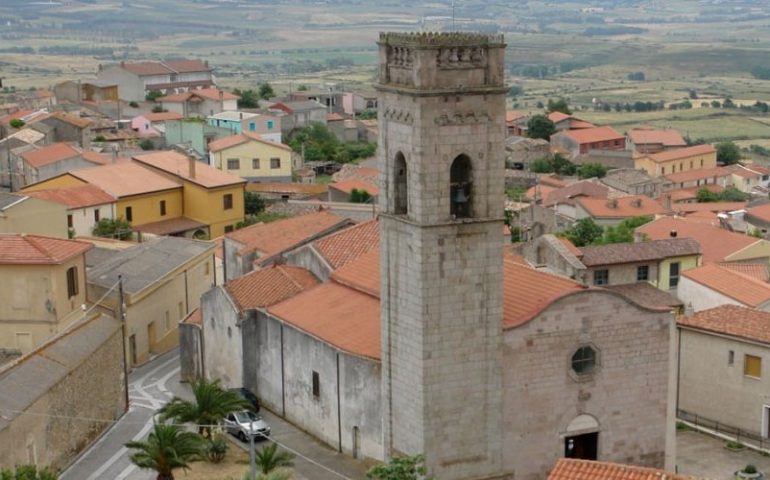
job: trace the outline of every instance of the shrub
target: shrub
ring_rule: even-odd
[[[208,441],[205,447],[205,456],[210,463],[219,463],[223,461],[229,448],[226,440],[221,437],[215,437]]]
[[[147,139],[145,139],[140,142],[139,143],[139,147],[143,150],[154,150],[154,145],[151,140]]]
[[[22,128],[25,124],[25,123],[22,119],[15,118],[11,120],[10,120],[9,124],[12,128],[16,128],[17,129]]]
[[[105,142],[106,140],[106,138],[102,135],[98,135],[92,140],[95,142]]]
[[[135,101],[130,101],[129,104],[130,107],[134,108],[138,108],[139,106],[139,104]]]
[[[157,90],[152,90],[146,94],[146,100],[149,101],[154,101],[158,98],[162,97],[163,93],[161,91]]]
[[[57,476],[53,471],[47,468],[39,469],[34,465],[19,465],[12,469],[4,468],[0,469],[0,480],[56,480]]]
[[[726,442],[725,446],[729,449],[743,449],[744,445],[742,443],[735,441],[731,440]]]
[[[359,189],[353,188],[349,196],[349,201],[352,203],[367,203],[372,198],[370,194],[364,189]]]
[[[131,224],[121,217],[116,219],[104,218],[98,222],[91,233],[95,236],[113,238],[121,240],[128,240],[132,237]]]
[[[743,468],[743,472],[747,474],[753,474],[757,473],[757,469],[754,465],[750,464],[748,464]]]

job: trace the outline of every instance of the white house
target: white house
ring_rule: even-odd
[[[177,93],[199,88],[209,88],[215,85],[213,70],[206,61],[184,60],[133,62],[122,62],[118,64],[100,68],[97,77],[99,82],[111,85],[117,85],[119,98],[126,101],[144,101],[148,92],[159,91],[165,94]]]

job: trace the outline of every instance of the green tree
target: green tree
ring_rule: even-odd
[[[260,98],[258,92],[252,89],[241,90],[236,88],[232,92],[240,97],[237,101],[238,108],[258,108],[258,102]]]
[[[576,174],[577,168],[574,164],[567,159],[561,155],[557,153],[552,156],[550,160],[552,164],[553,172],[560,175],[571,176]]]
[[[608,169],[603,165],[599,163],[587,163],[578,167],[577,171],[579,178],[583,179],[588,178],[603,178],[607,173]]]
[[[696,194],[697,202],[702,203],[716,202],[719,201],[719,195],[705,187],[699,189]]]
[[[135,451],[129,459],[139,468],[153,470],[157,472],[156,480],[174,480],[173,471],[179,469],[189,469],[189,464],[200,459],[203,446],[202,438],[194,433],[184,431],[180,426],[160,423],[155,423],[146,441],[132,441],[125,444],[126,447]]]
[[[353,188],[349,196],[349,202],[354,203],[366,203],[370,201],[372,197],[365,189],[359,189]]]
[[[635,229],[640,226],[652,221],[655,218],[651,216],[639,216],[625,219],[615,226],[611,226],[606,228],[601,238],[594,240],[595,244],[630,243],[634,241]]]
[[[253,408],[250,403],[241,397],[237,393],[225,390],[221,387],[218,380],[211,382],[201,378],[192,382],[193,401],[184,400],[176,396],[159,410],[162,419],[172,419],[177,423],[193,423],[198,425],[198,433],[206,438],[210,438],[212,425],[218,425],[224,417],[230,413]]]
[[[153,142],[149,139],[145,139],[139,142],[139,147],[143,150],[147,151],[150,150],[154,150],[155,146]]]
[[[161,105],[156,105],[151,109],[152,113],[161,113],[166,111],[168,110],[164,109]]]
[[[366,474],[368,479],[383,480],[431,480],[427,475],[427,469],[425,465],[424,456],[419,454],[414,456],[396,457],[392,458],[389,463],[374,466],[369,469]]]
[[[575,246],[580,247],[588,245],[593,243],[597,240],[601,238],[604,232],[601,226],[597,225],[592,218],[588,217],[579,220],[571,227],[562,232],[563,236],[572,242]]]
[[[288,139],[288,144],[296,152],[301,153],[304,145],[304,157],[306,161],[332,161],[336,159],[339,142],[336,137],[327,126],[319,122],[314,122],[308,127],[297,129]]]
[[[146,93],[146,100],[154,102],[157,99],[164,96],[164,95],[161,91],[157,90],[152,90]]]
[[[111,238],[121,240],[129,240],[133,234],[130,223],[122,217],[118,217],[117,219],[105,218],[100,219],[92,230],[93,236]]]
[[[307,91],[308,89],[307,85],[301,84],[297,87],[297,91]]]
[[[565,99],[561,98],[558,100],[549,99],[547,105],[547,110],[550,114],[550,112],[560,112],[569,115],[573,114],[568,104]]]
[[[720,201],[733,202],[740,202],[748,200],[748,195],[737,188],[733,186],[731,186],[719,193]]]
[[[523,94],[524,90],[522,86],[518,85],[512,85],[509,89],[508,95],[515,98],[515,97]]]
[[[9,125],[13,128],[18,129],[22,128],[25,124],[25,123],[22,119],[16,118],[14,118],[10,120]]]
[[[550,137],[556,132],[555,124],[547,116],[538,114],[540,115],[533,115],[528,122],[528,129],[527,133],[530,138],[537,138],[546,140],[550,140]]]
[[[530,170],[535,173],[553,173],[553,165],[548,157],[545,157],[532,161],[529,166]]]
[[[259,90],[258,94],[260,98],[266,100],[275,97],[275,93],[271,85],[267,82],[264,82],[259,85]]]
[[[294,455],[288,452],[278,451],[278,445],[274,443],[270,443],[264,447],[258,452],[255,455],[257,467],[262,474],[268,474],[280,468],[290,467],[294,466],[292,462]]]
[[[262,196],[255,192],[250,192],[246,191],[244,195],[245,213],[247,215],[256,215],[264,211],[266,207],[266,203]]]
[[[734,143],[730,141],[722,142],[716,145],[717,155],[717,161],[726,165],[734,164],[738,162],[741,158],[741,153],[739,147]]]

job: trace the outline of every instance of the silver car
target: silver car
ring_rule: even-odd
[[[247,441],[250,433],[254,435],[255,440],[263,439],[270,435],[271,429],[269,425],[263,420],[261,416],[249,411],[245,410],[228,414],[224,420],[226,431],[235,436],[242,441]]]

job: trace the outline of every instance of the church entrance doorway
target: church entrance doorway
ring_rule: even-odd
[[[575,436],[565,437],[565,458],[572,458],[590,460],[597,460],[598,444],[598,432],[594,432]]]

